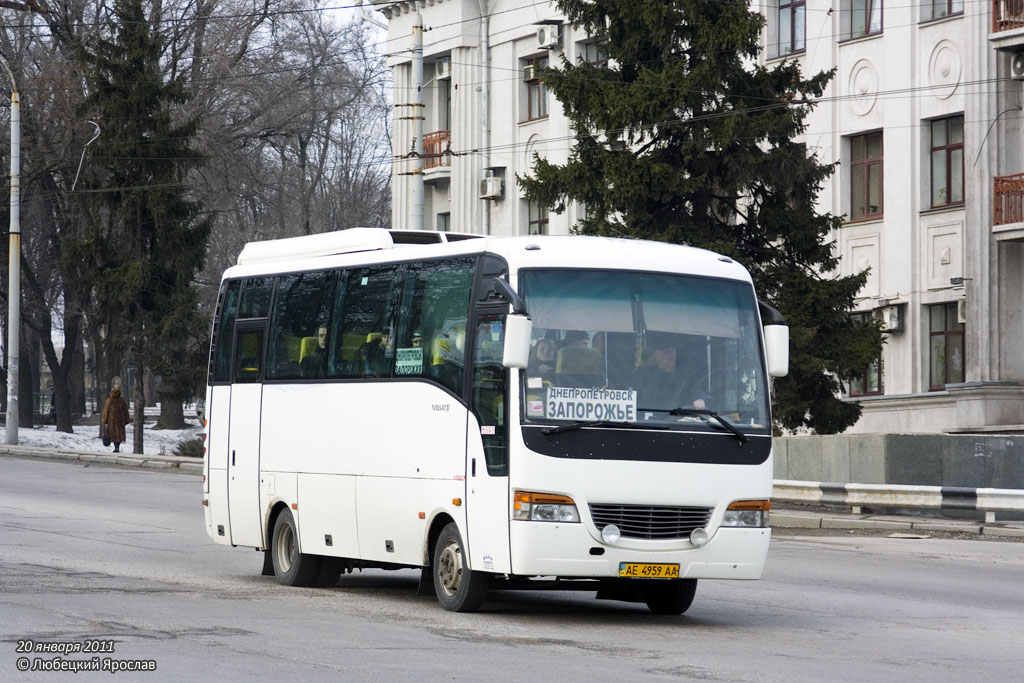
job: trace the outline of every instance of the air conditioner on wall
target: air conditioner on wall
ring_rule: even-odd
[[[1024,52],[1018,52],[1011,55],[1010,60],[1010,77],[1015,80],[1024,80]]]
[[[888,333],[902,332],[904,324],[902,306],[898,305],[889,305],[879,309],[881,320],[881,331]]]
[[[480,183],[480,190],[479,195],[481,199],[500,199],[503,195],[503,178],[489,175],[483,178]]]
[[[450,61],[448,57],[442,57],[435,62],[435,75],[436,79],[443,79],[450,78]]]
[[[557,25],[543,25],[537,28],[536,36],[540,48],[547,49],[557,48],[560,43],[560,27]]]
[[[957,322],[962,324],[967,322],[966,317],[966,299],[957,299]]]

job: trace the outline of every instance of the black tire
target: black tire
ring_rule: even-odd
[[[319,556],[300,553],[297,531],[293,517],[286,507],[280,512],[275,521],[272,537],[271,549],[274,573],[277,579],[282,585],[304,587],[313,585],[320,569]]]
[[[680,579],[676,580],[650,580],[642,588],[642,595],[647,606],[654,614],[663,615],[680,615],[687,611],[693,601],[697,585],[697,579]]]
[[[465,547],[455,523],[450,523],[441,531],[434,549],[432,571],[434,586],[438,601],[446,610],[458,612],[473,612],[479,609],[485,597],[489,576],[485,573],[468,569],[465,554]]]

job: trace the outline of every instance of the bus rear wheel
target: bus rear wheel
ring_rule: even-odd
[[[297,532],[292,513],[285,507],[276,518],[273,531],[271,549],[274,573],[277,579],[282,585],[303,587],[313,585],[319,573],[320,564],[318,556],[300,553]]]
[[[488,581],[487,573],[469,570],[465,554],[464,546],[456,524],[450,522],[441,532],[435,546],[432,570],[435,592],[440,603],[446,610],[458,612],[473,612],[480,608],[486,592]]]
[[[644,601],[648,607],[654,614],[665,615],[676,615],[683,614],[691,605],[695,595],[697,584],[697,579],[679,579],[675,580],[651,580],[642,587],[642,593]]]

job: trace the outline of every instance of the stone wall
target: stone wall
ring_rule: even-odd
[[[846,435],[782,437],[774,440],[774,475],[776,479],[846,483],[916,485],[1024,489],[1024,435],[984,436],[980,435],[892,434],[854,434]]]

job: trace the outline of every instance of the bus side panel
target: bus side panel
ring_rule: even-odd
[[[419,381],[346,382],[264,385],[261,459],[264,473],[296,472],[306,475],[341,475],[355,478],[354,498],[342,499],[348,488],[336,488],[325,480],[303,476],[297,498],[300,535],[303,552],[347,556],[337,549],[338,539],[358,539],[358,558],[409,564],[422,564],[426,527],[418,514],[444,509],[462,516],[462,508],[454,507],[452,499],[465,497],[465,435],[467,411],[458,400],[431,383]],[[325,548],[323,533],[333,533],[335,546]],[[465,529],[464,519],[457,518],[461,529]],[[386,551],[389,540],[394,551]],[[307,492],[315,498],[307,501]]]
[[[228,515],[227,476],[229,424],[231,388],[228,384],[209,387],[206,407],[207,423],[206,452],[207,474],[209,488],[208,503],[206,510],[207,533],[215,542],[227,545],[231,544],[229,513]]]
[[[343,475],[313,474],[298,474],[296,498],[301,501],[298,512],[300,549],[305,553],[353,558],[360,557],[358,538],[356,532],[355,477]],[[331,545],[327,546],[329,537]]]

